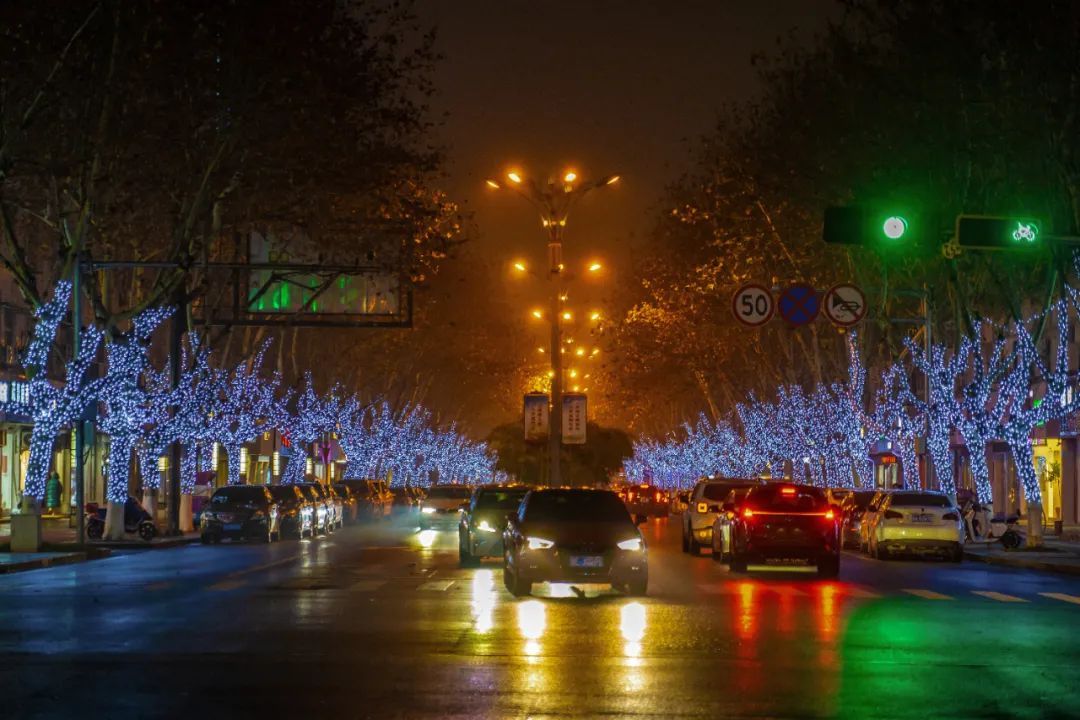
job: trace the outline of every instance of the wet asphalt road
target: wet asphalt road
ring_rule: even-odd
[[[206,718],[431,718],[1016,717],[1080,717],[1080,580],[969,563],[881,562],[846,553],[839,581],[822,582],[809,574],[769,572],[734,577],[707,556],[693,558],[679,552],[678,517],[644,526],[650,546],[650,592],[641,600],[604,592],[579,599],[568,588],[540,586],[534,599],[515,600],[502,587],[500,566],[458,569],[454,532],[419,532],[406,520],[345,529],[328,538],[261,545],[201,546],[120,555],[101,561],[0,577],[0,713],[3,717]]]

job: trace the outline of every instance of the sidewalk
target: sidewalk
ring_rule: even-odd
[[[1037,550],[1029,550],[1023,547],[1013,550],[1007,550],[1000,543],[986,544],[975,544],[969,543],[964,546],[965,559],[992,564],[1035,570],[1054,572],[1073,575],[1080,575],[1080,542],[1073,540],[1071,535],[1065,535],[1071,539],[1064,539],[1053,536],[1044,536],[1044,548]]]
[[[69,518],[65,517],[42,517],[42,551],[37,553],[10,553],[10,523],[0,523],[0,574],[102,558],[110,555],[113,550],[144,550],[161,549],[190,544],[199,540],[199,534],[195,532],[173,537],[156,537],[148,543],[133,536],[122,541],[88,541],[85,548],[78,548],[75,528],[68,527]]]

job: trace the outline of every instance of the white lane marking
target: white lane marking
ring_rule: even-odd
[[[1020,603],[1026,603],[1029,601],[1022,598],[993,591],[971,591],[976,595],[982,596],[992,600],[1003,602]]]
[[[349,588],[349,590],[355,592],[373,592],[385,585],[387,581],[383,580],[365,580],[354,582]]]
[[[434,591],[444,592],[450,588],[454,583],[455,581],[450,580],[446,581],[431,581],[423,583],[417,587],[418,590]]]
[[[938,593],[930,590],[916,589],[910,589],[904,588],[903,592],[928,600],[950,600],[955,599],[950,596]]]
[[[1080,604],[1080,596],[1071,595],[1063,593],[1058,593],[1054,592],[1052,593],[1039,593],[1041,596],[1074,604]]]

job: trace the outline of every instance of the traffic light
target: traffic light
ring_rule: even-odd
[[[840,207],[830,207],[825,209],[823,233],[824,242],[834,244],[890,246],[899,245],[906,245],[925,238],[925,228],[921,226],[920,218],[910,213],[894,208]]]
[[[1043,245],[1040,228],[1042,223],[1033,218],[961,215],[957,217],[955,235],[957,244],[962,247],[989,250],[1022,250],[1035,248]]]

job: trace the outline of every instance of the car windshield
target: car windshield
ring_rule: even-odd
[[[828,505],[825,493],[819,488],[800,485],[778,484],[772,484],[753,489],[748,495],[746,503],[751,508],[764,511],[781,512],[813,512],[826,510]]]
[[[272,496],[275,500],[293,500],[297,499],[297,487],[285,485],[287,486],[272,486],[269,488]]]
[[[484,489],[477,496],[476,509],[492,509],[511,510],[516,509],[527,492],[527,488],[510,488],[506,489]]]
[[[265,499],[265,488],[261,486],[235,486],[218,489],[212,499],[212,503],[219,504],[238,502],[257,502]]]
[[[545,522],[573,522],[577,521],[594,522],[613,522],[630,521],[629,515],[624,504],[615,493],[606,491],[564,490],[566,491],[546,491],[534,493],[530,496],[526,508],[525,520]]]
[[[952,503],[947,496],[941,495],[934,493],[908,493],[902,492],[893,494],[890,503],[890,507],[903,506],[928,507],[951,507]]]
[[[471,496],[471,491],[468,487],[460,486],[441,486],[431,488],[426,497],[433,500],[442,499],[458,499],[462,500],[467,499]]]
[[[723,483],[709,484],[704,487],[702,497],[707,500],[716,501],[722,501],[726,499],[728,495],[732,490],[745,489],[752,487],[754,483],[744,482],[746,483],[731,482]]]

